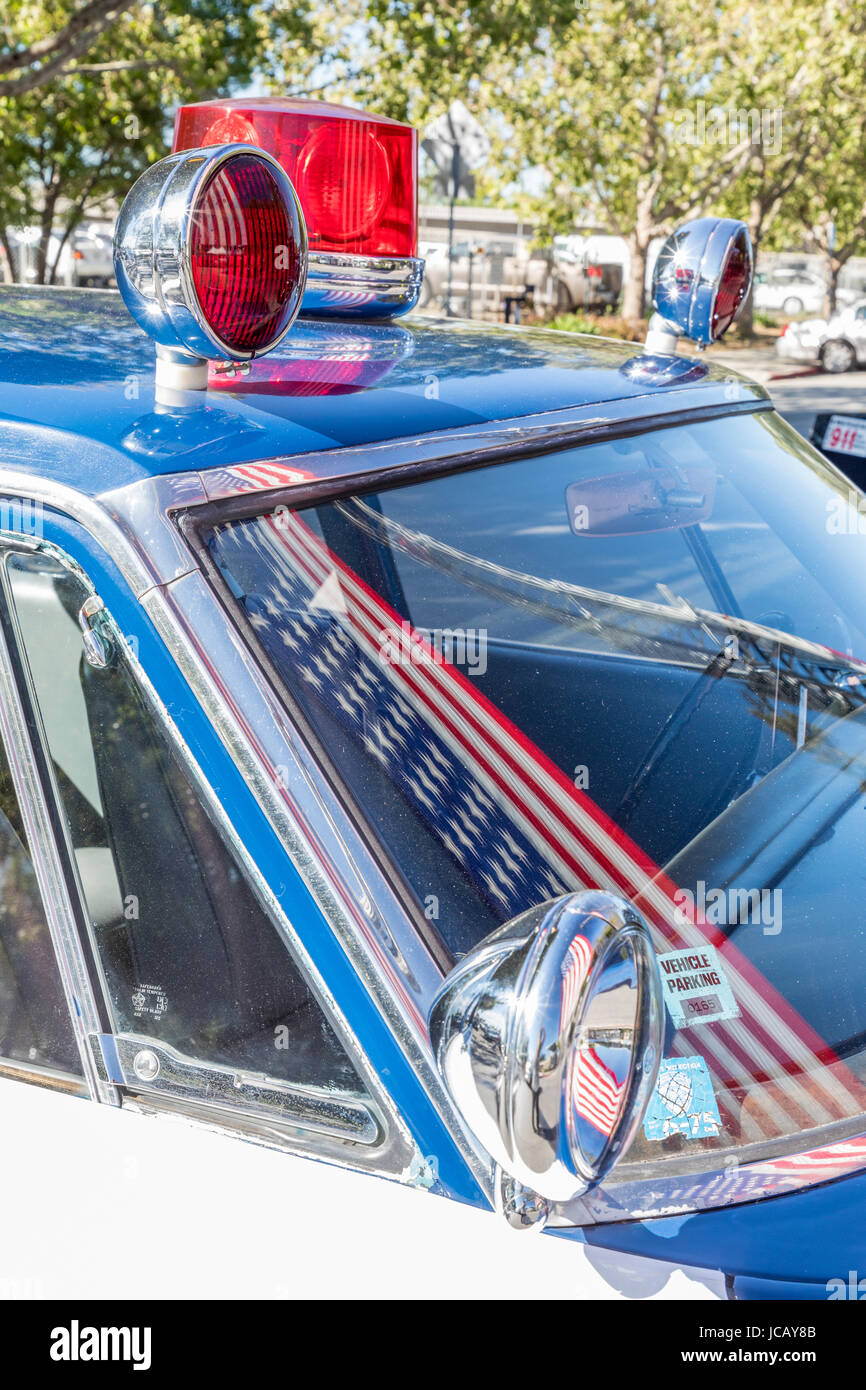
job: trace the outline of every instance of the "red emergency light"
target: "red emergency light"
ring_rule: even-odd
[[[205,389],[208,381],[207,362],[248,363],[277,347],[298,315],[372,319],[391,317],[414,308],[420,294],[424,265],[417,255],[417,135],[411,126],[319,101],[260,100],[212,102],[182,107],[177,116],[173,154],[147,169],[125,198],[115,229],[114,262],[118,287],[131,314],[157,345],[156,388],[166,401],[171,393]],[[256,374],[258,386],[335,392],[359,388],[388,356],[375,337],[354,362],[333,360]]]
[[[733,243],[724,266],[713,309],[712,326],[714,338],[720,338],[736,317],[747,295],[752,276],[752,258],[748,235],[745,231]]]
[[[321,101],[261,98],[223,100],[183,106],[176,116],[173,151],[179,151],[237,142],[263,149],[277,160],[295,188],[307,225],[310,261],[303,311],[366,316],[404,312],[415,304],[424,266],[417,258],[417,131],[403,123]]]

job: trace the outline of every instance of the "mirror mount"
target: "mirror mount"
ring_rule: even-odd
[[[544,1224],[552,1203],[571,1200],[601,1181],[629,1145],[639,1125],[655,1083],[663,1042],[664,1013],[652,939],[644,919],[627,901],[604,892],[584,891],[541,904],[495,930],[468,954],[446,978],[430,1009],[429,1030],[438,1067],[469,1128],[496,1162],[496,1205],[511,1223],[523,1229]]]

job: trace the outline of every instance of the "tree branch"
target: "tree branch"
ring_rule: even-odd
[[[0,96],[20,95],[41,85],[65,71],[74,60],[90,48],[102,32],[109,27],[126,11],[130,9],[138,0],[91,0],[76,13],[59,33],[31,45],[0,57]],[[16,72],[21,74],[15,78],[5,75]]]
[[[161,59],[156,60],[132,59],[90,64],[77,64],[67,67],[64,71],[64,75],[79,73],[95,73],[148,70],[158,68],[165,68],[166,64]],[[5,88],[0,83],[0,96]]]
[[[664,235],[670,219],[687,220],[700,215],[745,172],[753,156],[753,147],[751,141],[747,140],[730,149],[719,162],[722,167],[707,179],[701,191],[695,194],[690,207],[684,211],[676,201],[670,200],[656,215],[657,224],[652,231],[652,235]]]

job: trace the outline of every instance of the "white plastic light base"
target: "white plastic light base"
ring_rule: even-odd
[[[158,398],[162,391],[203,391],[207,389],[208,373],[208,359],[180,353],[176,350],[157,345],[156,352],[156,361],[155,384]]]

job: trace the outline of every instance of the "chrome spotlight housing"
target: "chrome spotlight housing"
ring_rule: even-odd
[[[430,1010],[429,1029],[438,1067],[469,1128],[499,1166],[499,1190],[504,1178],[549,1201],[567,1201],[599,1182],[628,1147],[640,1123],[656,1079],[662,1049],[664,1016],[658,972],[648,926],[630,903],[604,892],[581,892],[536,907],[491,933],[449,973]]]
[[[664,242],[655,265],[652,284],[652,300],[661,324],[650,325],[674,335],[682,335],[703,346],[719,339],[735,319],[747,297],[753,274],[752,247],[747,227],[743,222],[732,219],[707,217],[683,223]],[[664,351],[648,339],[648,351]]]
[[[114,267],[119,290],[136,323],[157,343],[158,363],[175,364],[174,386],[191,388],[206,385],[206,360],[245,361],[272,350],[287,334],[301,306],[307,270],[307,236],[303,215],[290,180],[274,157],[252,146],[234,144],[173,154],[147,169],[129,192],[120,211],[114,238]]]

